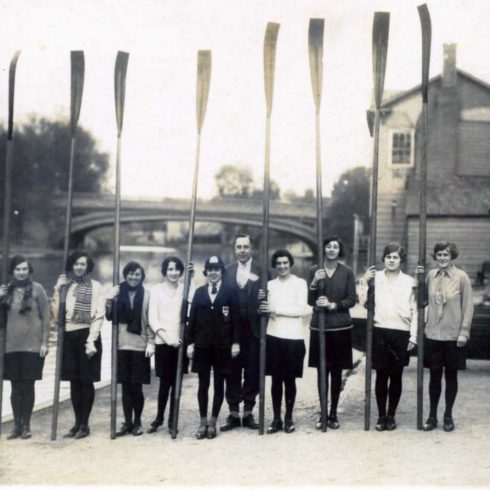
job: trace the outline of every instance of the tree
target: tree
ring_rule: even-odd
[[[278,200],[280,199],[281,191],[279,186],[275,181],[271,179],[270,182],[270,190],[269,197],[270,195],[270,200]],[[253,199],[260,200],[263,198],[263,188],[256,188],[253,190],[252,197]]]
[[[368,230],[369,216],[369,195],[370,175],[369,170],[365,167],[356,167],[343,173],[334,185],[332,192],[331,203],[327,210],[328,230],[329,234],[338,234],[343,240],[349,249],[352,247],[353,239],[353,215],[356,214],[360,217],[364,224],[364,230]]]
[[[253,190],[253,176],[251,168],[245,165],[233,164],[225,164],[215,173],[215,178],[219,197],[234,197],[245,198],[250,197]]]
[[[28,214],[40,220],[49,219],[54,213],[49,199],[59,191],[66,192],[68,179],[70,148],[70,129],[67,122],[49,120],[44,118],[32,117],[26,123],[17,127],[14,133],[14,154],[12,178],[12,208],[15,218],[13,233],[19,233],[24,219]],[[89,131],[79,127],[77,131],[73,188],[75,192],[99,192],[104,188],[105,178],[109,164],[108,154],[98,151],[96,141]],[[0,128],[0,187],[3,192],[5,175],[5,160],[6,132],[4,128]],[[3,199],[0,206],[3,208]]]

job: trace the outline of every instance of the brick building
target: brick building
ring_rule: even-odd
[[[429,93],[428,191],[427,202],[427,238],[428,264],[432,263],[430,256],[434,243],[441,238],[455,242],[460,250],[460,256],[456,261],[474,279],[483,262],[490,259],[490,85],[461,70],[456,68],[456,44],[444,45],[444,60],[443,73],[430,80]],[[417,261],[418,247],[419,181],[422,103],[419,86],[404,92],[385,94],[381,109],[377,249],[378,260],[384,243],[394,240],[400,241],[407,247],[408,257],[406,271],[412,272]],[[368,123],[372,132],[374,113],[372,107],[368,112]]]

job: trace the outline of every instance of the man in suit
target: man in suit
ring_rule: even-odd
[[[237,261],[227,266],[224,280],[227,285],[232,287],[237,293],[239,301],[240,343],[240,354],[232,360],[231,375],[226,377],[226,400],[229,406],[230,413],[225,424],[220,428],[223,432],[241,426],[257,430],[258,426],[252,413],[259,387],[260,328],[258,291],[260,287],[260,265],[252,259],[252,241],[249,234],[238,234],[234,242],[234,251]],[[243,401],[243,417],[240,422],[240,405]]]

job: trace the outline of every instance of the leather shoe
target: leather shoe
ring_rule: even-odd
[[[81,426],[75,425],[62,437],[67,438],[74,438],[76,435],[80,427]]]
[[[22,430],[21,436],[21,439],[28,439],[32,437],[31,431],[29,426],[24,426]]]
[[[315,425],[315,427],[317,430],[321,430],[322,428],[322,420],[321,415]],[[328,416],[327,418],[327,427],[328,425]]]
[[[330,429],[334,429],[335,430],[340,428],[340,425],[338,421],[337,416],[329,416],[327,420],[327,424]]]
[[[438,424],[438,422],[436,418],[434,417],[429,417],[423,426],[423,430],[426,431],[430,431],[436,428]]]
[[[386,430],[386,418],[384,417],[379,417],[375,426],[375,429],[378,431],[382,431]]]
[[[395,430],[397,426],[396,422],[394,417],[390,416],[389,415],[386,419],[386,430],[391,431]]]
[[[200,425],[196,433],[196,438],[200,440],[205,438],[207,437],[207,433],[208,427],[205,425]]]
[[[224,432],[228,431],[241,426],[240,418],[230,415],[227,416],[226,422],[222,427],[221,425],[220,430]]]
[[[161,423],[159,420],[155,419],[150,425],[149,429],[147,431],[148,435],[149,434],[156,432],[161,425],[163,425],[163,420]]]
[[[242,418],[242,426],[250,429],[257,430],[259,427],[258,423],[255,420],[253,414],[250,414]]]
[[[86,437],[90,434],[90,430],[88,426],[86,425],[80,425],[80,427],[75,436],[73,437],[76,439],[81,439]]]
[[[268,428],[267,431],[268,434],[273,434],[283,429],[283,424],[282,420],[278,420],[274,419]]]
[[[444,417],[443,424],[443,430],[447,432],[449,432],[453,431],[455,427],[454,424],[453,419],[450,417]]]
[[[215,425],[210,425],[207,427],[207,431],[206,435],[208,439],[212,439],[216,438],[217,434],[216,427]]]
[[[22,431],[21,427],[16,427],[18,426],[14,427],[11,433],[7,436],[7,440],[12,440],[21,437]]]
[[[284,432],[287,433],[291,433],[295,431],[295,427],[294,423],[292,419],[286,419],[284,425]]]
[[[135,425],[132,429],[131,434],[134,436],[139,436],[143,434],[142,426],[140,425]]]
[[[133,429],[134,428],[130,425],[126,423],[123,423],[121,426],[120,430],[116,432],[115,436],[118,437],[120,437],[129,434]]]

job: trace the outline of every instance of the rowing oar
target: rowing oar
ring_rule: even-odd
[[[113,285],[116,286],[119,282],[120,252],[120,219],[121,197],[121,139],[123,124],[125,97],[126,77],[129,53],[118,51],[116,59],[114,79],[115,97],[115,104],[117,127],[116,175],[115,190],[115,202],[114,225],[113,247],[114,251],[113,260]],[[118,332],[117,297],[113,299],[112,310],[113,314],[112,327],[111,352],[111,400],[110,433],[111,439],[115,439],[116,435],[117,397],[117,367],[118,345]]]
[[[269,232],[270,184],[270,147],[271,125],[271,117],[273,98],[275,66],[277,38],[280,26],[279,24],[269,22],[267,25],[264,40],[264,48],[263,52],[264,64],[264,75],[266,106],[266,124],[265,147],[264,173],[263,196],[263,221],[262,244],[261,267],[261,287],[267,296],[268,276]],[[259,435],[264,435],[265,395],[266,340],[266,334],[268,319],[267,315],[260,316],[260,341],[259,364],[259,427],[258,431]]]
[[[12,179],[13,155],[13,127],[14,105],[16,65],[21,51],[16,51],[13,56],[10,64],[9,75],[9,95],[8,118],[8,123],[6,151],[4,197],[3,234],[2,267],[1,284],[6,284],[8,276],[10,237],[10,223],[12,192],[12,187],[11,183]],[[6,343],[7,312],[3,307],[0,312],[0,436],[1,434],[2,407],[3,397],[4,358]]]
[[[373,266],[376,262],[377,207],[379,152],[380,112],[384,86],[388,44],[390,14],[385,12],[375,12],[373,23],[373,40],[372,38],[375,111],[373,166],[371,187],[370,218],[370,233],[369,264]],[[375,299],[374,279],[370,279],[369,283],[366,346],[365,397],[365,412],[364,429],[369,430],[370,426],[371,382],[372,346]]]
[[[197,133],[197,139],[193,177],[191,204],[190,212],[186,262],[188,266],[192,261],[193,243],[197,196],[197,189],[199,173],[200,147],[201,134],[207,106],[210,85],[212,58],[211,51],[201,49],[198,53],[197,80],[196,101]],[[173,439],[177,438],[181,390],[182,386],[183,367],[185,350],[184,341],[188,307],[188,300],[191,278],[191,274],[186,267],[184,279],[184,287],[179,337],[182,342],[179,348],[175,383],[173,393],[174,400],[174,405],[171,434]]]
[[[315,110],[316,144],[316,201],[317,223],[317,244],[318,264],[319,268],[323,268],[324,260],[323,237],[323,210],[322,187],[321,151],[320,128],[320,113],[323,73],[323,55],[324,19],[310,19],[308,37],[310,70]],[[318,308],[318,317],[319,355],[320,364],[319,368],[320,384],[321,426],[324,433],[327,429],[327,418],[328,400],[326,372],[325,327],[325,312],[324,308]],[[320,296],[324,294],[325,281],[320,281],[318,285],[318,295]]]
[[[84,55],[83,51],[71,51],[71,94],[70,117],[70,134],[71,138],[67,193],[67,205],[66,209],[64,243],[62,270],[64,271],[68,256],[69,250],[71,231],[71,216],[73,196],[73,176],[76,140],[76,133],[80,112],[83,92],[84,78]],[[66,304],[67,286],[63,285],[60,289],[60,295],[57,330],[57,344],[54,389],[51,434],[51,440],[56,440],[59,406],[60,381],[66,313]]]
[[[422,33],[422,81],[421,85],[422,105],[422,120],[423,126],[422,135],[420,169],[419,219],[419,250],[418,265],[424,267],[424,272],[417,273],[418,285],[418,296],[417,300],[418,306],[417,347],[417,430],[423,430],[423,387],[424,383],[423,376],[424,331],[425,289],[426,243],[427,225],[426,221],[427,211],[427,157],[428,135],[428,96],[429,74],[431,43],[431,20],[427,5],[424,4],[418,7]]]

